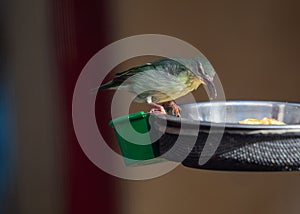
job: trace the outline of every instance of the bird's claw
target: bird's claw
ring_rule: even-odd
[[[165,114],[167,114],[163,106],[158,106],[150,110],[150,113]]]
[[[181,113],[181,108],[177,105],[173,105],[175,106],[171,106],[173,107],[172,111],[173,115],[176,115],[176,117],[180,117],[181,116],[180,111]]]
[[[165,102],[164,107],[168,110],[166,111],[173,113],[171,114],[177,117],[180,117],[181,116],[180,111],[181,113],[181,109],[174,101],[170,101],[166,103]]]

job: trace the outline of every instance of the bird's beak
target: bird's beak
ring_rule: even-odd
[[[216,98],[217,96],[217,91],[214,83],[212,79],[205,78],[203,79],[204,83],[204,87],[207,89],[209,98],[212,99]]]

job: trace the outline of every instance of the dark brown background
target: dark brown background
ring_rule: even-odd
[[[224,88],[227,99],[274,100],[289,101],[300,101],[298,85],[300,80],[299,66],[300,48],[300,15],[299,11],[300,5],[297,1],[195,1],[161,1],[156,0],[152,1],[111,1],[112,12],[110,18],[114,33],[111,37],[115,40],[137,34],[152,33],[165,34],[177,37],[190,43],[204,53],[216,69]],[[143,213],[211,213],[298,213],[299,209],[297,204],[300,199],[299,173],[252,173],[230,172],[216,172],[190,169],[180,166],[170,173],[159,178],[148,181],[121,181],[120,184],[123,189],[122,198],[122,213],[138,214]],[[203,100],[202,92],[195,92],[199,100]]]

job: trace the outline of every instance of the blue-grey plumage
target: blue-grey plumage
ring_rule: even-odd
[[[145,102],[153,105],[157,108],[161,107],[155,103],[163,103],[171,101],[183,96],[196,89],[202,84],[208,88],[209,96],[213,98],[216,96],[216,91],[213,80],[215,73],[213,69],[204,69],[201,62],[204,58],[198,57],[189,59],[181,58],[167,58],[135,67],[121,73],[116,74],[113,80],[99,87],[98,90],[111,89],[125,90],[137,95],[134,101],[141,103]]]

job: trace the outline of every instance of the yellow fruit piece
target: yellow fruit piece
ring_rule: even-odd
[[[260,120],[258,119],[249,118],[242,120],[237,123],[241,124],[245,124],[260,125],[285,125],[285,123],[272,118],[266,118],[266,117]]]

